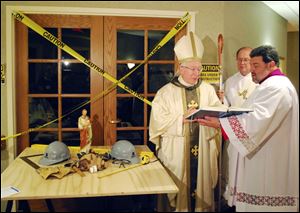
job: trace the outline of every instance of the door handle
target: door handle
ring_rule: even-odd
[[[110,120],[109,122],[112,124],[116,124],[121,122],[121,119],[116,119],[118,120]]]

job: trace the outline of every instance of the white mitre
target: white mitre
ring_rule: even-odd
[[[188,35],[183,36],[175,45],[174,50],[178,60],[180,63],[188,61],[196,60],[201,61],[203,55],[204,49],[203,45],[201,41],[198,36],[194,33],[193,32],[189,32]]]

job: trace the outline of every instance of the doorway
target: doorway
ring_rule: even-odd
[[[71,146],[79,146],[79,131],[77,127],[77,121],[82,109],[86,108],[92,120],[93,136],[93,145],[112,145],[116,140],[126,139],[137,145],[148,145],[148,127],[151,107],[120,88],[116,88],[102,98],[95,97],[113,84],[100,75],[58,48],[21,23],[16,20],[16,55],[17,133],[39,126],[68,114],[45,127],[18,137],[18,153],[33,143],[48,144],[55,140],[62,141]],[[101,16],[62,15],[28,15],[29,17],[83,56],[102,68],[108,73],[118,79],[125,75],[131,67],[140,63],[175,24],[179,19],[165,18],[148,18]],[[176,69],[175,58],[173,51],[174,44],[186,31],[182,30],[143,65],[122,82],[127,86],[152,102],[157,90],[171,79]],[[91,100],[90,103],[69,114],[68,113],[81,104]]]

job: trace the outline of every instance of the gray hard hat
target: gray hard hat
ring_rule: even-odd
[[[40,160],[39,163],[42,165],[46,165],[46,166],[54,164],[70,159],[70,152],[67,146],[63,142],[55,141],[49,144],[43,156]]]
[[[116,142],[112,147],[110,155],[114,158],[118,160],[127,160],[131,162],[133,164],[139,163],[140,161],[140,160],[136,153],[135,148],[131,142],[127,140],[120,140]]]

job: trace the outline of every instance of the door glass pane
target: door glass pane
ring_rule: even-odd
[[[174,49],[173,51],[174,45],[174,37],[173,37],[160,49],[149,59],[152,60],[174,60]],[[148,44],[149,42],[148,54],[152,53],[151,52],[162,39],[168,32],[169,31],[149,31],[148,34]]]
[[[32,94],[43,94],[41,93],[50,94],[57,94],[58,90],[58,84],[57,67],[57,63],[29,63],[29,93]]]
[[[90,92],[90,68],[85,65],[86,64],[78,63],[71,63],[63,62],[62,65],[62,93],[65,94],[89,94]]]
[[[58,111],[57,113],[58,105],[58,99],[56,98],[29,98],[29,127],[32,128],[39,127],[37,126],[43,125],[58,118]],[[59,126],[57,125],[58,121],[56,121],[44,127],[47,128],[53,128]]]
[[[30,144],[48,144],[54,141],[58,140],[58,133],[56,132],[51,132],[47,131],[49,132],[30,132],[29,139],[30,137]]]
[[[62,41],[75,51],[82,56],[87,59],[90,59],[90,29],[73,28],[71,29],[62,29]],[[62,59],[73,59],[75,58],[64,51],[62,51]]]
[[[58,55],[58,48],[52,43],[34,31],[32,29],[28,28],[28,55],[29,59],[57,59]],[[57,38],[57,29],[55,28],[44,28]],[[51,38],[53,37],[48,37]]]
[[[144,58],[144,31],[142,30],[118,30],[117,33],[117,60],[143,60]]]
[[[62,135],[62,141],[68,146],[80,146],[80,135],[79,130],[77,133],[77,131],[75,132],[63,132]]]
[[[124,80],[122,82],[128,87],[136,92],[140,93],[144,93],[144,66],[141,66],[136,70]],[[119,79],[121,78],[129,72],[130,70],[127,65],[128,64],[118,64],[117,67],[117,79]],[[124,94],[129,93],[123,89],[119,87],[117,87],[117,93],[120,94]]]
[[[79,108],[80,109],[74,110],[78,107],[89,100],[91,100],[88,98],[62,98],[62,111],[63,115],[67,115],[62,119],[62,127],[65,128],[78,128],[78,119],[81,115],[82,113],[82,109],[87,109],[88,113],[87,115],[90,117],[90,104],[88,104]],[[74,112],[72,111],[75,110]]]
[[[136,130],[132,130],[128,131],[117,131],[117,140],[126,140],[130,141],[133,145],[143,145],[144,143],[144,131]]]
[[[155,64],[149,64],[148,67],[148,74],[149,78],[148,85],[148,92],[151,93],[156,93],[158,89],[159,89],[166,84],[171,80],[174,74],[174,65],[172,64],[163,64],[165,65],[159,64],[161,65]]]
[[[121,123],[118,123],[117,127],[143,126],[144,118],[144,114],[143,107],[144,105],[142,101],[135,97],[133,98],[119,98],[121,97],[117,98],[117,119],[121,119]]]

